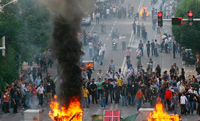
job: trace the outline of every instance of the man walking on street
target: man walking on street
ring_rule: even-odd
[[[43,100],[44,90],[45,92],[42,82],[39,87],[38,86],[37,91],[39,95],[39,105],[42,106],[43,106]]]
[[[150,54],[150,45],[151,47],[150,42],[149,40],[146,45],[147,49],[147,54],[148,58]]]
[[[140,37],[140,26],[138,22],[137,27],[137,37]]]
[[[132,25],[133,29],[133,32],[135,36],[136,30],[136,25],[135,20]]]
[[[141,56],[143,56],[143,43],[141,39],[139,44],[139,46],[138,44],[140,51],[141,49]]]
[[[92,79],[92,84],[90,86],[92,97],[92,103],[93,105],[95,100],[96,104],[98,104],[97,99],[97,85],[94,83],[95,79]]]
[[[151,47],[152,57],[155,53],[155,44],[153,39],[152,38]]]
[[[17,111],[19,99],[19,97],[17,93],[17,90],[15,90],[13,95],[13,99],[12,97],[14,105],[13,106],[13,113],[19,113]]]
[[[138,98],[138,102],[137,111],[141,108],[142,100],[143,97],[144,99],[144,96],[141,90],[142,89],[139,89],[136,94],[137,98]]]

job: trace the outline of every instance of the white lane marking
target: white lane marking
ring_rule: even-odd
[[[91,33],[92,32],[96,25],[96,22],[91,29],[90,32]]]
[[[126,61],[126,57],[124,57],[124,58],[121,69],[124,75],[125,75],[125,70],[126,72],[127,67],[125,63]],[[128,47],[132,45],[131,44],[134,40],[133,38],[132,40],[133,36],[133,31],[132,29],[131,36],[129,42],[129,43]],[[137,12],[139,12],[141,7],[144,2],[144,0],[141,0],[138,8]]]

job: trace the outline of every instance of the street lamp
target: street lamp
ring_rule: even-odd
[[[13,0],[4,5],[0,5],[0,12],[3,12],[4,7],[5,7],[10,4],[15,3],[19,2],[17,1],[19,0]],[[1,2],[1,0],[0,0],[0,4]]]

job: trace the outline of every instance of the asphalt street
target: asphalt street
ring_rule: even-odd
[[[101,34],[100,28],[100,24],[94,24],[90,27],[88,27],[84,28],[88,31],[96,32],[99,33],[100,39],[100,41],[104,44],[106,44],[106,49],[105,58],[103,62],[103,65],[101,66],[97,63],[95,63],[95,70],[93,73],[92,77],[96,79],[96,74],[99,69],[100,69],[104,72],[103,73],[105,77],[105,74],[108,69],[110,62],[111,59],[114,60],[116,71],[120,68],[125,72],[127,68],[125,63],[124,52],[121,47],[121,43],[120,42],[116,51],[112,51],[111,40],[111,30],[119,29],[118,30],[120,34],[121,35],[125,35],[127,39],[127,45],[132,47],[131,52],[132,56],[131,57],[131,61],[135,69],[136,69],[136,57],[135,52],[138,47],[139,41],[143,38],[139,38],[132,34],[132,26],[133,20],[131,19],[108,19],[110,20],[105,20],[104,23],[106,24],[107,34]],[[159,53],[159,57],[149,56],[153,59],[154,65],[154,69],[158,63],[159,64],[161,65],[162,71],[167,70],[169,70],[171,65],[175,62],[179,68],[185,68],[186,72],[186,75],[192,74],[196,74],[194,71],[194,67],[192,66],[186,67],[182,65],[180,55],[175,55],[178,56],[174,59],[172,54]],[[133,114],[137,112],[136,107],[137,106],[134,107],[130,106],[124,107],[120,104],[116,104],[112,103],[113,104],[108,104],[105,110],[121,110],[121,115],[122,117],[126,117]],[[84,113],[83,120],[86,121],[91,121],[91,115],[102,114],[103,114],[103,109],[101,109],[100,104],[92,104],[91,103],[90,108],[84,108]],[[134,6],[134,11],[139,11],[142,7],[146,7],[148,8],[148,12],[151,13],[152,6],[150,5],[150,1],[138,0],[126,0],[125,6],[126,6],[130,3],[131,6]],[[147,30],[148,36],[148,40],[154,39],[158,39],[158,36],[155,30],[154,32],[152,28],[151,16],[149,17],[148,17],[146,21],[140,19],[140,20],[135,23],[140,23],[140,26],[143,22]],[[171,34],[171,22],[163,22],[163,27],[161,31],[163,33]],[[144,48],[144,55],[142,58],[142,64],[145,69],[146,69],[146,65],[149,59],[147,56],[146,52],[146,48]],[[187,116],[182,116],[181,115],[182,121],[187,121],[190,119],[197,120],[197,115],[191,115]],[[89,60],[90,59],[88,53],[89,51],[87,46],[85,46],[84,49],[87,52],[83,59]],[[158,8],[160,4],[157,4],[152,7],[157,8]],[[145,104],[147,105],[143,105],[143,107],[149,107],[149,104]]]
[[[131,52],[132,56],[131,57],[131,61],[135,69],[136,69],[136,57],[135,53],[138,46],[139,42],[142,38],[138,38],[133,34],[132,30],[132,26],[133,20],[128,18],[126,19],[121,19],[112,18],[104,20],[105,26],[106,24],[107,33],[105,34],[101,34],[101,26],[102,25],[93,23],[91,26],[87,26],[83,28],[88,32],[96,32],[99,34],[100,40],[102,43],[106,45],[106,49],[105,58],[103,61],[103,65],[101,66],[97,63],[95,61],[95,68],[92,75],[92,78],[96,78],[96,74],[99,69],[102,69],[104,76],[108,68],[111,59],[114,60],[116,71],[120,68],[125,72],[127,68],[125,62],[124,54],[124,50],[122,50],[121,43],[118,44],[118,47],[116,51],[112,50],[111,36],[111,32],[117,28],[120,34],[121,35],[125,35],[127,39],[127,45],[132,47]],[[179,55],[178,54],[176,59],[173,59],[173,58],[172,54],[158,53],[161,55],[158,57],[151,56],[149,57],[153,59],[154,65],[154,69],[157,64],[160,64],[162,71],[171,69],[170,68],[170,67],[173,63],[177,63],[178,67],[180,68],[184,67],[186,71],[186,75],[193,74],[194,74],[194,67],[192,66],[186,67],[181,64],[181,59]],[[136,107],[137,106],[128,106],[124,107],[120,104],[110,103],[107,105],[105,110],[121,110],[121,115],[122,117],[126,117],[133,114],[137,112]],[[84,108],[83,111],[84,109],[83,121],[91,121],[91,115],[97,114],[103,114],[103,109],[101,109],[100,104],[92,104],[91,103],[90,108]],[[150,1],[140,0],[126,0],[125,3],[125,7],[129,4],[134,7],[134,11],[140,11],[141,7],[146,7],[148,8],[148,12],[151,13],[152,6],[150,5]],[[143,22],[147,30],[148,36],[148,40],[155,39],[157,39],[157,35],[155,30],[154,32],[152,29],[151,15],[149,18],[148,16],[146,21],[140,19],[140,20],[135,23],[140,23],[140,26]],[[23,119],[23,115],[21,113],[17,114],[6,114],[0,113],[0,121],[20,121]],[[171,24],[170,22],[166,23],[164,22],[163,28],[160,32],[165,33],[171,34]],[[38,107],[40,108],[44,108],[43,119],[43,121],[51,121],[51,120],[48,115],[48,113],[50,110],[48,106],[43,107]],[[182,116],[182,121],[188,121],[191,119],[195,121],[197,121],[197,115],[190,115],[186,116]],[[93,59],[89,57],[89,53],[88,46],[83,46],[84,52],[85,50],[85,54],[83,57],[84,60],[89,60]],[[146,63],[147,63],[149,59],[146,54],[146,50],[144,47],[144,55],[142,58],[142,64],[145,69],[146,69]],[[52,74],[57,75],[56,66],[50,73]],[[143,105],[143,107],[149,107],[149,104],[145,104],[147,105]],[[154,6],[154,8],[158,8],[159,4],[158,4]]]

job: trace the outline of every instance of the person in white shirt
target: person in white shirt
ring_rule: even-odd
[[[108,81],[112,81],[113,77],[113,72],[111,68],[109,66],[109,69],[106,74],[106,78],[107,76]]]
[[[116,7],[113,7],[113,15],[115,18],[116,14]]]
[[[102,65],[103,65],[103,50],[104,49],[100,48],[99,53],[99,64]]]
[[[103,74],[101,69],[98,70],[100,71],[98,71],[96,79],[98,80],[99,78],[103,79]]]
[[[106,10],[106,18],[109,18],[110,10],[108,7]]]
[[[124,79],[124,75],[121,71],[121,70],[120,68],[118,74],[122,80]]]
[[[101,48],[103,52],[103,58],[101,59],[104,59],[104,57],[106,49],[105,44],[101,46]]]
[[[186,96],[182,93],[181,97],[180,98],[181,110],[181,114],[186,114],[186,110],[187,112],[186,108],[186,104],[188,100],[187,100]]]
[[[38,86],[37,91],[39,95],[39,105],[43,106],[43,98],[44,90],[45,92],[42,82],[39,87]]]
[[[140,48],[139,47],[136,51],[136,55],[137,59],[141,60],[141,55],[142,53]]]
[[[91,41],[88,43],[89,47],[89,53],[90,57],[93,57],[93,43]]]

